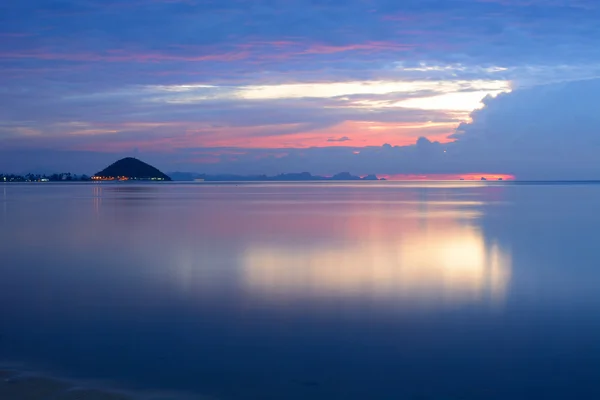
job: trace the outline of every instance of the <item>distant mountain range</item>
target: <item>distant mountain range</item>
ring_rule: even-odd
[[[214,175],[184,172],[175,172],[167,175],[156,168],[135,158],[129,157],[117,161],[98,173],[92,176],[92,180],[99,181],[123,181],[132,180],[175,181],[210,181],[215,182],[238,181],[377,181],[386,179],[380,179],[375,175],[368,175],[364,177],[354,176],[347,172],[342,172],[330,177],[314,175],[308,172],[279,174],[275,176],[259,175],[250,175],[218,174]]]
[[[279,174],[274,176],[260,175],[246,175],[224,174],[211,175],[185,172],[174,172],[169,174],[172,180],[177,181],[195,181],[200,180],[216,182],[231,181],[316,181],[371,181],[386,180],[383,178],[379,178],[375,175],[368,175],[364,177],[354,176],[347,172],[342,172],[330,177],[314,175],[308,172]]]

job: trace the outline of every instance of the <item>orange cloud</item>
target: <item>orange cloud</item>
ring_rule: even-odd
[[[200,135],[204,130],[194,131],[199,135],[195,140],[197,145],[209,147],[236,147],[259,148],[299,148],[341,146],[346,147],[380,146],[386,143],[401,146],[414,144],[419,137],[426,136],[432,141],[449,142],[448,136],[454,132],[457,123],[390,123],[355,121],[347,121],[329,128],[316,130],[302,131],[302,124],[292,124],[252,127],[225,127],[211,130],[212,134],[208,136]],[[327,138],[344,136],[350,138],[352,142],[330,142]],[[285,134],[276,134],[281,130],[299,130],[295,133]],[[274,133],[271,135],[264,135],[270,131]]]

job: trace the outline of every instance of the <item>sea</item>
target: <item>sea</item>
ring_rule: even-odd
[[[0,184],[0,369],[15,382],[34,375],[149,399],[345,399],[463,400],[600,399],[600,184],[592,182],[376,182],[254,183],[70,183]]]

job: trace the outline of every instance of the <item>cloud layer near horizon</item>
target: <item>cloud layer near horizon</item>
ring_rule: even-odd
[[[10,172],[65,170],[91,173],[118,156],[135,154],[160,164],[167,171],[181,170],[241,173],[275,173],[308,170],[315,173],[333,173],[345,170],[360,174],[514,173],[519,177],[558,177],[581,178],[600,174],[596,165],[600,122],[596,114],[600,53],[598,45],[600,9],[595,1],[445,0],[256,1],[228,0],[212,2],[189,0],[107,1],[91,0],[31,0],[0,5],[0,170]]]

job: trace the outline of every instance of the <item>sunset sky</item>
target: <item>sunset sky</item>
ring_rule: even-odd
[[[0,6],[0,172],[57,172],[94,173],[121,156],[136,156],[164,170],[238,174],[294,172],[376,174],[391,176],[462,176],[466,174],[515,175],[519,178],[600,179],[600,1],[590,0],[55,0],[4,1]]]

